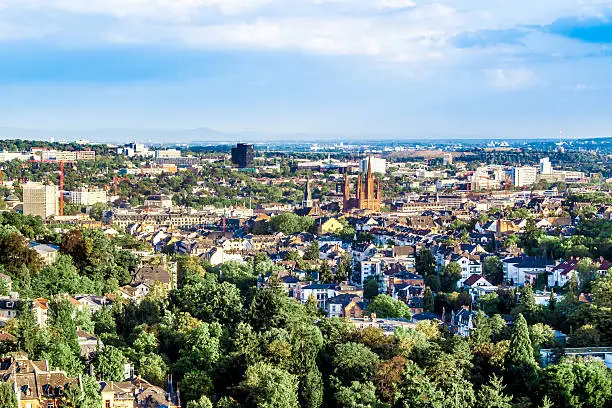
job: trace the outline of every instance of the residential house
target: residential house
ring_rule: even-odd
[[[474,303],[481,296],[486,294],[495,292],[498,288],[490,283],[484,276],[477,274],[473,274],[468,279],[463,282],[463,288],[467,290],[471,295]]]
[[[474,319],[477,313],[467,309],[463,308],[457,312],[453,311],[451,315],[451,331],[463,337],[469,337],[471,331],[475,328],[474,323]]]
[[[312,284],[309,284],[305,286],[298,286],[296,293],[297,298],[302,302],[300,303],[306,303],[311,297],[316,300],[320,309],[326,309],[326,304],[327,300],[336,296],[339,290],[339,286],[335,284],[323,284],[316,283]]]
[[[343,230],[344,226],[337,218],[331,217],[324,217],[317,220],[318,227],[317,228],[318,235],[322,235],[338,233]]]
[[[86,332],[80,329],[77,329],[77,337],[78,343],[80,348],[81,356],[88,360],[92,358],[94,354],[98,349],[101,344],[96,336],[92,334]]]
[[[328,299],[326,303],[326,311],[328,317],[340,317],[361,318],[363,314],[364,306],[362,298],[353,294],[340,294]]]
[[[21,356],[13,356],[0,359],[0,378],[5,382],[11,384],[17,394],[18,408],[53,408],[60,407],[65,405],[65,392],[70,387],[79,387],[79,379],[69,377],[62,371],[50,369],[47,361],[33,361]]]
[[[554,263],[545,257],[531,256],[522,255],[517,257],[510,257],[502,260],[503,271],[504,275],[504,280],[515,286],[523,286],[525,283],[534,284],[539,275],[544,274],[554,266]]]
[[[59,253],[59,248],[54,245],[41,244],[35,243],[31,243],[30,248],[34,249],[38,254],[42,260],[45,265],[52,265],[55,261]]]

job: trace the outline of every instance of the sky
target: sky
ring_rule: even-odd
[[[0,127],[35,129],[189,129],[205,127],[227,132],[306,133],[344,135],[385,135],[400,139],[448,137],[517,138],[557,137],[561,129],[566,137],[612,136],[612,0],[428,0],[0,0]]]

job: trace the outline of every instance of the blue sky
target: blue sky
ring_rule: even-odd
[[[463,0],[420,1],[407,0],[0,0],[0,126],[34,129],[81,129],[116,128],[175,129],[209,127],[224,131],[297,132],[345,135],[385,134],[400,138],[445,137],[555,137],[561,128],[567,136],[612,136],[612,0],[539,0],[535,1]]]

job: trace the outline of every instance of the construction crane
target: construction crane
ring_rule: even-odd
[[[59,200],[59,210],[60,216],[64,216],[64,162],[60,161],[59,182],[60,197]]]
[[[117,195],[118,193],[118,186],[120,182],[125,181],[130,181],[130,179],[126,177],[121,177],[113,176],[112,182],[114,186],[114,194]]]

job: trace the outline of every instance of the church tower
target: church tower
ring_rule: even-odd
[[[308,176],[307,179],[302,203],[302,207],[305,208],[311,208],[313,205],[312,197],[312,193],[310,185],[310,180]]]

